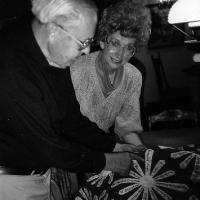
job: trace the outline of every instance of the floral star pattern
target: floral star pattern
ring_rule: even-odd
[[[75,199],[76,200],[84,200],[82,199],[87,200],[106,200],[110,199],[108,198],[108,194],[105,189],[99,196],[95,195],[93,196],[91,192],[92,191],[90,191],[85,188],[82,189],[79,190],[81,191],[79,191],[82,196],[82,197],[81,199],[78,195]]]
[[[165,200],[169,200],[173,198],[162,189],[162,188],[166,188],[170,190],[174,190],[180,192],[185,192],[189,189],[187,185],[180,183],[165,182],[163,179],[165,179],[175,175],[175,173],[173,170],[169,170],[159,174],[159,172],[164,165],[165,165],[165,161],[163,160],[159,160],[155,165],[153,169],[152,166],[152,159],[154,151],[155,150],[148,149],[145,153],[145,171],[143,172],[139,164],[136,160],[133,160],[133,165],[136,172],[135,172],[131,170],[130,173],[130,177],[128,178],[123,178],[116,181],[111,185],[111,187],[115,187],[121,184],[129,183],[127,184],[130,184],[126,187],[125,187],[118,191],[120,195],[124,195],[128,193],[128,192],[132,192],[132,196],[131,194],[127,200],[138,199],[141,194],[142,196],[142,200],[147,200],[151,198],[151,199],[155,200],[160,199],[157,195],[157,194]]]
[[[193,182],[200,182],[200,149],[198,148],[194,150],[196,150],[197,151],[192,151],[184,150],[172,153],[171,152],[171,157],[175,159],[184,158],[182,162],[180,162],[180,168],[184,169],[188,167],[188,166],[192,161],[193,159],[194,161],[194,167],[192,172],[191,177],[190,177]]]
[[[103,182],[107,177],[108,179],[108,184],[111,184],[112,183],[114,174],[110,171],[107,171],[103,170],[102,172],[91,177],[87,180],[87,182],[91,182],[91,185],[93,185],[97,183],[97,187],[100,187],[103,183]]]
[[[88,179],[79,191],[75,200],[180,200],[200,200],[200,154],[200,146],[196,145],[188,145],[183,147],[173,148],[168,148],[160,149],[159,147],[155,147],[152,149],[148,149],[144,152],[140,153],[140,156],[144,158],[145,162],[133,160],[130,172],[128,176],[124,177],[119,176],[119,174],[108,171],[103,171],[99,174],[95,174]]]

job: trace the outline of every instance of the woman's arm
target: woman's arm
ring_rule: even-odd
[[[123,106],[119,114],[116,118],[115,123],[115,132],[122,141],[136,145],[142,145],[142,142],[139,135],[142,131],[142,128],[140,116],[140,102],[139,102],[141,91],[142,82],[142,78],[141,73],[140,74],[138,70],[136,74],[132,76],[136,79],[128,82],[129,86],[127,90],[126,98],[124,102]]]

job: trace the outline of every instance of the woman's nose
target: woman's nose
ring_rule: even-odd
[[[119,47],[117,51],[116,52],[116,57],[120,60],[123,58],[124,54],[124,48],[123,47]]]
[[[90,52],[90,46],[87,47],[81,50],[82,53],[85,54],[89,54]]]

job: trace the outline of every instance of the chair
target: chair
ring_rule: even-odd
[[[148,130],[148,125],[146,113],[145,109],[144,96],[144,87],[146,83],[146,68],[143,62],[135,56],[134,56],[128,61],[133,65],[141,72],[142,76],[142,85],[140,99],[140,106],[141,120],[142,126],[144,131]]]
[[[151,56],[152,61],[156,76],[160,97],[159,102],[148,103],[146,110],[148,114],[148,126],[149,130],[155,129],[170,128],[185,127],[196,126],[198,121],[197,112],[192,105],[191,99],[190,92],[188,88],[175,88],[171,87],[167,79],[161,57],[159,52]]]

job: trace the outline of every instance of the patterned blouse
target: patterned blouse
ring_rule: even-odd
[[[105,97],[102,91],[97,75],[95,65],[95,61],[99,53],[98,51],[93,53],[80,57],[70,69],[71,71],[71,76],[77,99],[80,105],[80,110],[83,115],[88,117],[91,121],[96,123],[98,127],[102,129],[108,133],[111,126],[115,123],[115,128],[114,130],[118,135],[120,137],[127,133],[134,132],[138,133],[142,131],[140,116],[140,106],[139,99],[141,91],[142,82],[142,78],[141,74],[138,69],[129,63],[125,64],[124,69],[122,80],[118,87],[109,94],[109,96]]]

